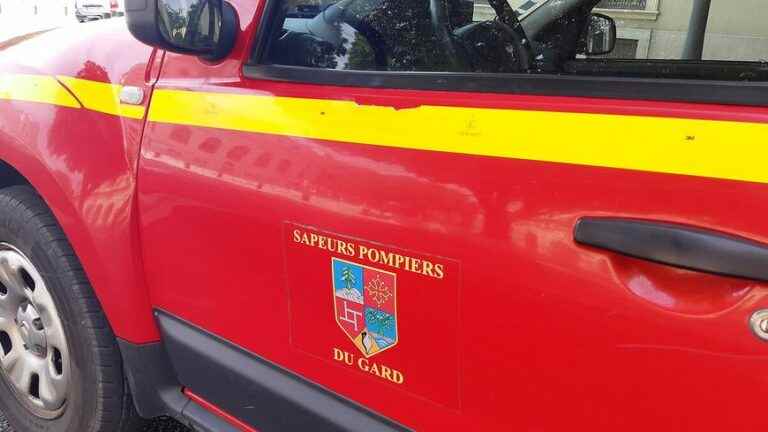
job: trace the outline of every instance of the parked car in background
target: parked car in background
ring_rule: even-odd
[[[120,0],[110,0],[110,8],[111,16],[113,17],[120,16],[124,16],[125,12],[124,5],[122,1]]]
[[[78,21],[83,22],[108,18],[112,17],[111,4],[107,2],[113,2],[116,0],[76,0],[75,5],[75,13]]]

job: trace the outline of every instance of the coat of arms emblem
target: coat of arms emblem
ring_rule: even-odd
[[[394,346],[398,340],[396,304],[396,275],[392,273],[332,257],[332,270],[335,317],[337,323],[365,357],[369,357]]]

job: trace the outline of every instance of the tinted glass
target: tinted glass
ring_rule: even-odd
[[[399,0],[346,0],[335,4],[318,4],[289,1],[283,4],[284,21],[282,25],[283,32],[271,47],[269,59],[271,63],[345,70],[442,71],[451,69],[442,50],[430,19],[429,3],[425,1]]]
[[[485,19],[474,20],[475,15],[493,18],[495,14],[488,4],[462,0],[345,0],[338,2],[295,1],[289,0],[280,2],[276,18],[280,29],[270,42],[266,59],[268,63],[286,65],[348,70],[425,71],[465,71],[469,70],[498,72],[518,70],[516,57],[518,49],[503,37],[504,29]],[[476,44],[473,52],[466,51],[463,42]],[[479,54],[484,58],[473,61],[472,54]]]
[[[755,81],[768,81],[768,9],[762,0],[712,0],[709,8],[694,7],[700,0],[381,0],[272,0],[277,2],[277,11],[272,17],[273,30],[258,63],[342,70],[369,70],[407,72],[457,72],[558,74]],[[606,32],[590,28],[593,13],[606,15],[616,23],[615,45],[605,39]],[[614,47],[610,52],[593,48]],[[596,42],[595,34],[604,39]]]

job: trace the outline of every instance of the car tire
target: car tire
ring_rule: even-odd
[[[0,408],[15,431],[70,432],[123,432],[140,430],[142,421],[135,411],[123,372],[121,358],[115,337],[81,265],[60,226],[40,196],[30,186],[14,186],[0,189],[0,329]]]

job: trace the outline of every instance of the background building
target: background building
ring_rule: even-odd
[[[694,0],[604,0],[595,11],[610,15],[616,20],[619,40],[616,48],[610,56],[614,58],[659,59],[681,59]],[[703,53],[703,60],[759,61],[768,59],[768,5],[764,0],[712,0]]]
[[[594,11],[609,15],[616,20],[619,40],[613,53],[606,57],[628,59],[681,59],[687,34],[694,0],[603,0]],[[703,60],[756,61],[768,61],[768,2],[764,0],[712,0],[703,54]],[[474,21],[493,19],[495,14],[485,0],[475,0]],[[543,4],[547,0],[508,0],[511,6],[524,11]]]

